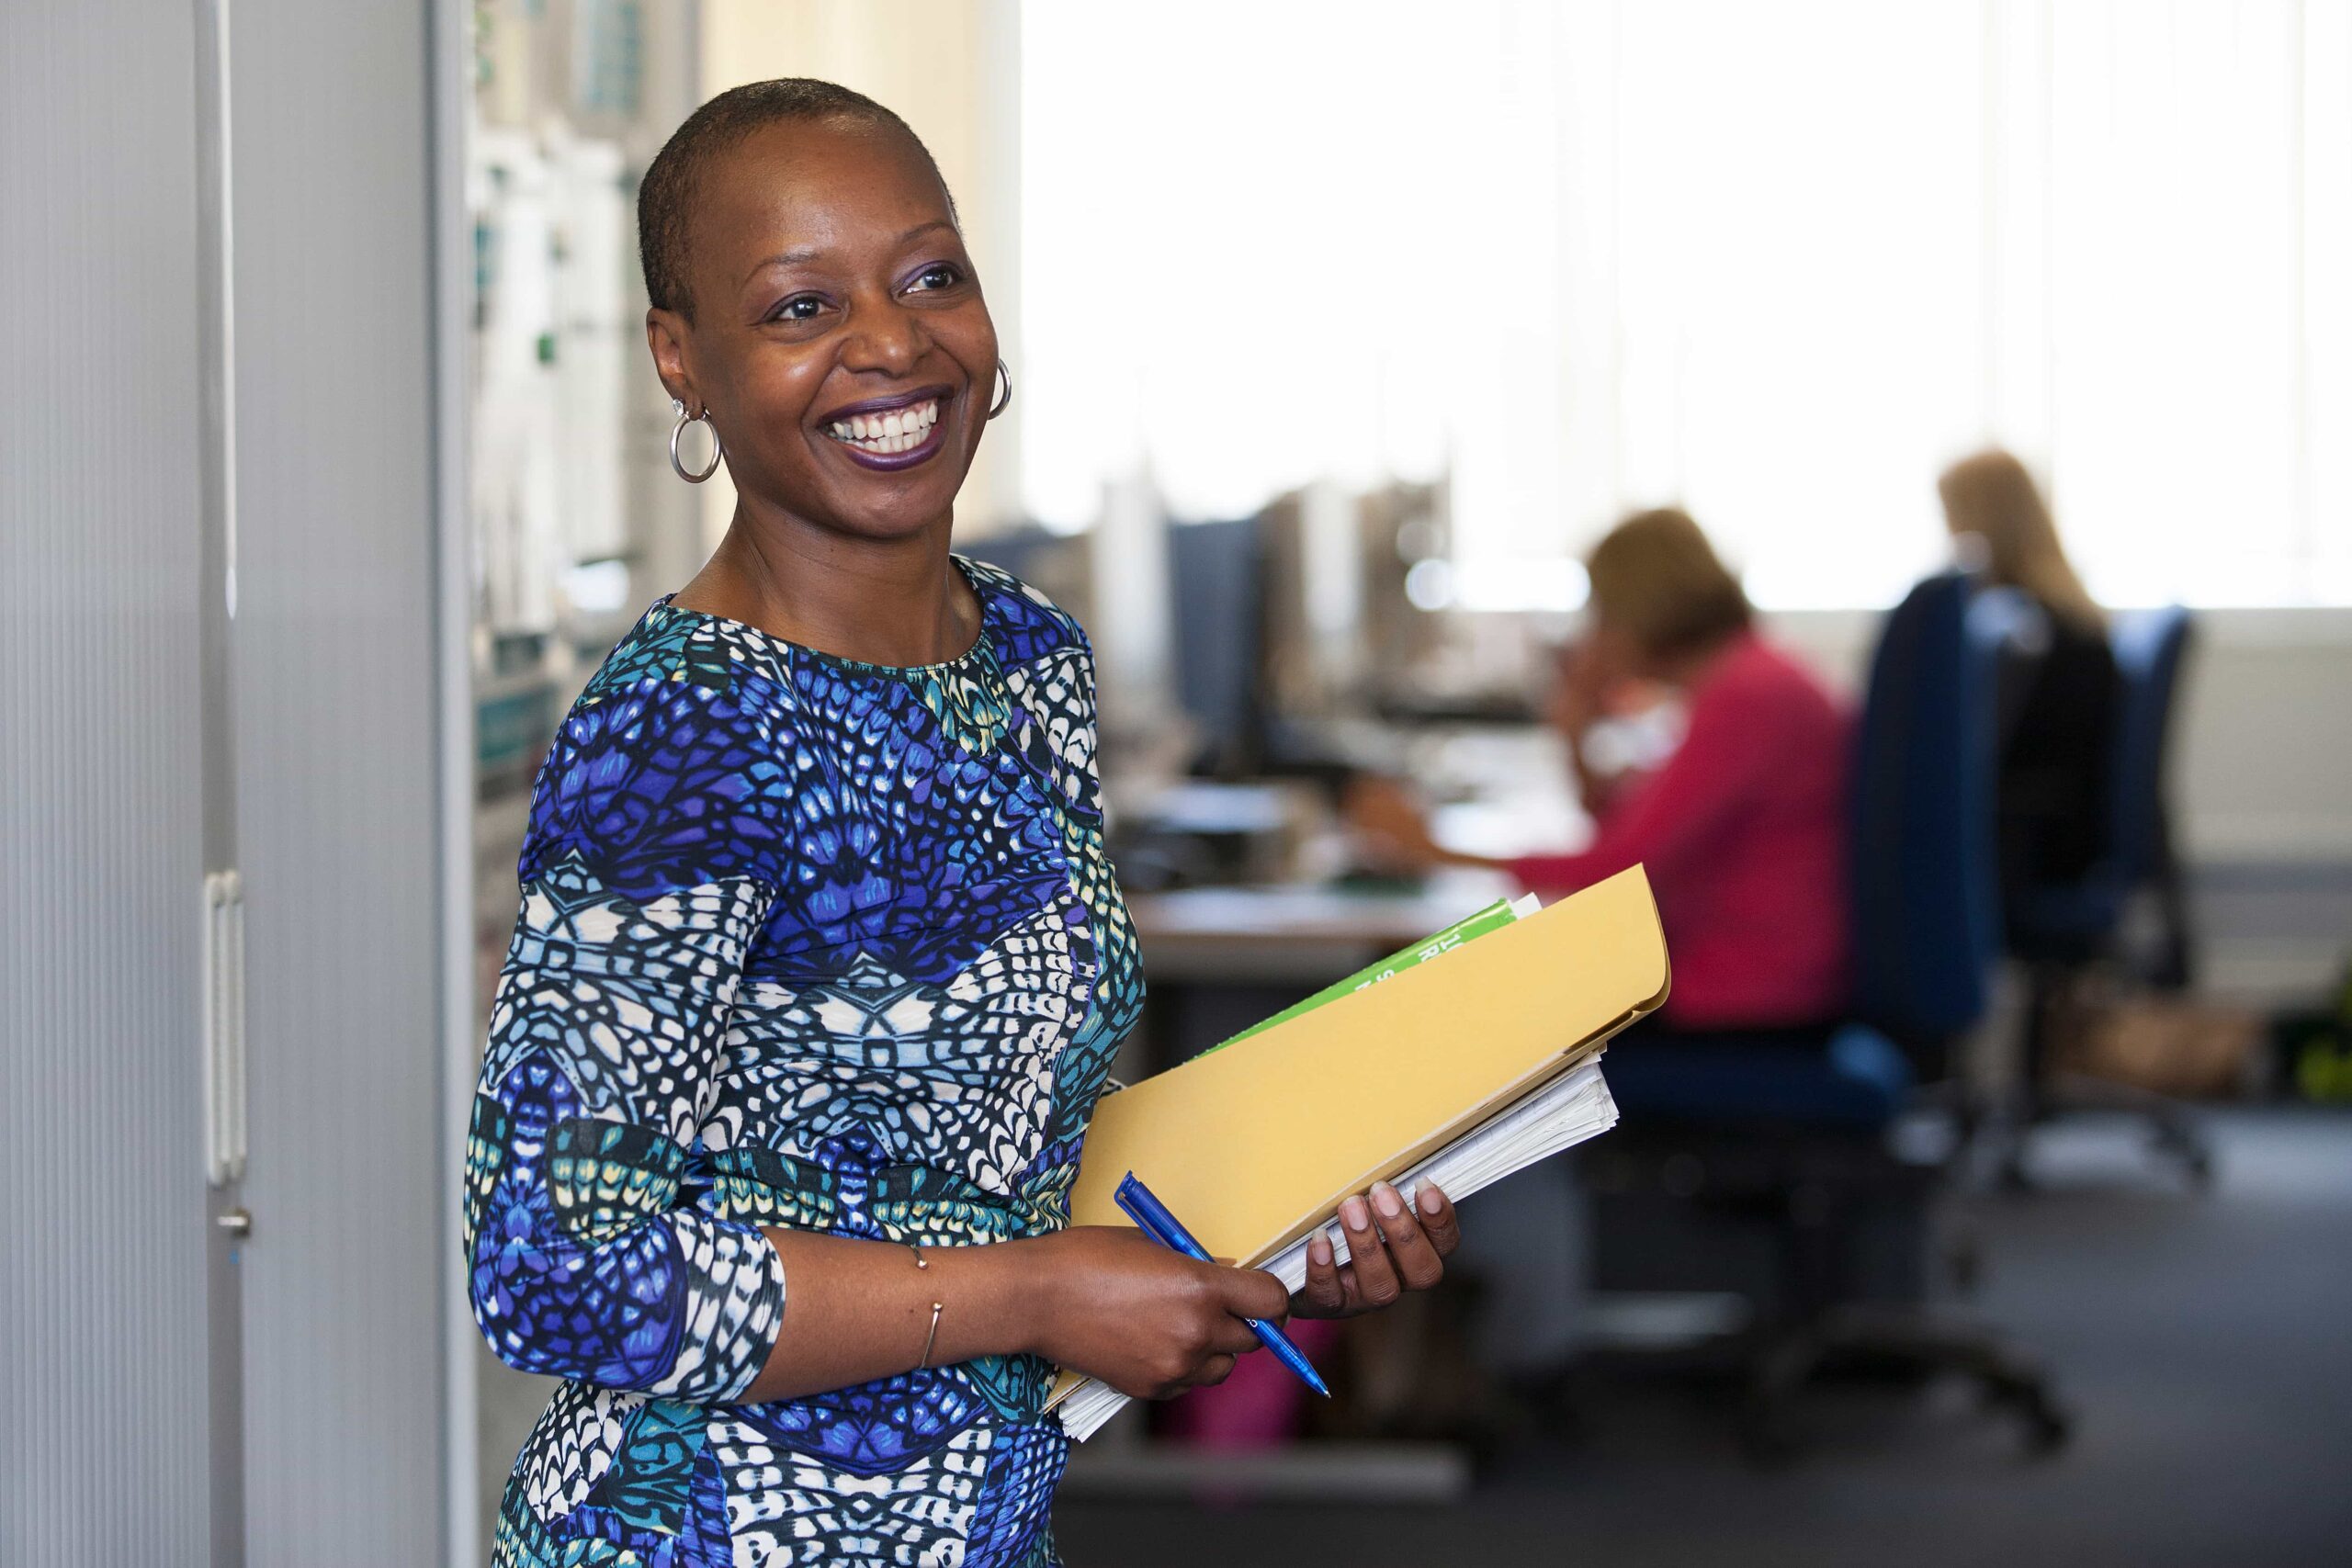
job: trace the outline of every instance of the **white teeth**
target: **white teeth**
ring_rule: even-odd
[[[922,404],[876,415],[854,415],[831,424],[827,430],[832,437],[884,456],[906,451],[921,446],[940,417],[940,404],[934,399]]]

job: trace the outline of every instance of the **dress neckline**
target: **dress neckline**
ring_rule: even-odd
[[[973,593],[979,614],[974,639],[965,650],[944,660],[909,665],[883,664],[836,654],[783,637],[752,624],[732,617],[674,604],[675,591],[659,596],[651,610],[686,617],[735,631],[776,649],[843,670],[914,678],[946,675],[970,667],[984,659],[995,616],[991,593],[963,557],[951,551],[948,559]]]

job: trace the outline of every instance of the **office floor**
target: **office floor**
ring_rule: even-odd
[[[2037,1161],[2049,1187],[2032,1197],[1972,1200],[1987,1245],[1988,1274],[1970,1307],[2045,1355],[2080,1420],[2075,1444],[2053,1460],[2025,1461],[2007,1427],[1929,1395],[1925,1406],[1858,1392],[1819,1408],[1832,1439],[1794,1469],[1759,1474],[1740,1462],[1720,1410],[1672,1385],[1612,1381],[1591,1392],[1577,1441],[1530,1439],[1502,1454],[1460,1508],[1276,1506],[1227,1509],[1070,1499],[1058,1509],[1057,1533],[1071,1568],[1326,1563],[1353,1568],[1453,1563],[1770,1568],[2066,1564],[2066,1568],[2342,1564],[2352,1556],[2352,1115],[2237,1111],[2213,1117],[2221,1168],[2213,1193],[2194,1199],[2154,1172],[2122,1129],[2088,1124],[2045,1133]]]

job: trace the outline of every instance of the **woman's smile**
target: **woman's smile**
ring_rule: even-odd
[[[818,421],[828,440],[860,468],[892,473],[921,465],[946,448],[946,424],[942,415],[955,394],[945,387],[928,387],[896,395],[865,400],[831,410]]]

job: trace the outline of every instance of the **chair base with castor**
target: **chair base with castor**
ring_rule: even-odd
[[[2085,967],[2072,963],[2042,963],[2030,966],[2019,1061],[2020,1085],[1998,1149],[1997,1179],[2005,1189],[2021,1193],[2040,1187],[2029,1163],[2029,1151],[2036,1131],[2081,1114],[2119,1113],[2145,1124],[2150,1150],[2158,1159],[2176,1168],[2190,1190],[2201,1194],[2212,1189],[2215,1162],[2212,1145],[2196,1111],[2183,1101],[2135,1086],[2066,1072],[2055,1062],[2051,1021],[2085,980]]]
[[[1802,1450],[1793,1412],[1807,1383],[1847,1364],[1956,1373],[1978,1384],[1986,1407],[2013,1415],[2020,1421],[2029,1451],[2037,1456],[2056,1453],[2072,1437],[2073,1418],[2055,1399],[2043,1368],[1995,1333],[1976,1325],[1939,1322],[1905,1310],[1853,1303],[1831,1310],[1811,1325],[1781,1333],[1756,1356],[1739,1436],[1744,1450],[1758,1463],[1783,1462]]]
[[[1816,1382],[1849,1368],[1959,1377],[1975,1385],[1986,1408],[2016,1416],[2030,1452],[2051,1453],[2067,1442],[2072,1423],[2041,1365],[1998,1333],[1924,1303],[1929,1211],[1949,1176],[1943,1162],[1903,1157],[1889,1138],[1910,1097],[1911,1073],[1900,1052],[1875,1032],[1853,1025],[1815,1048],[1630,1038],[1612,1050],[1607,1072],[1623,1115],[1618,1129],[1583,1152],[1587,1183],[1599,1194],[1659,1190],[1734,1227],[1759,1228],[1770,1237],[1771,1279],[1751,1293],[1752,1321],[1733,1344],[1744,1386],[1738,1430],[1743,1449],[1757,1463],[1782,1462],[1804,1451],[1802,1405]],[[1917,1255],[1888,1269],[1861,1256],[1891,1213],[1909,1217],[1898,1230]]]

